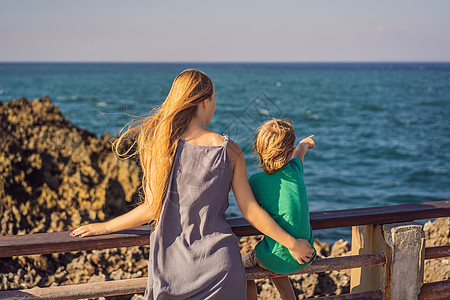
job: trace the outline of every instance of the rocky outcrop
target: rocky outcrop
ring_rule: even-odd
[[[85,222],[100,221],[126,212],[138,198],[138,189],[140,182],[140,168],[133,160],[119,160],[110,150],[113,138],[105,133],[99,139],[92,133],[74,126],[62,115],[58,107],[53,105],[49,97],[29,101],[23,98],[0,104],[0,197],[2,201],[0,207],[1,222],[0,227],[0,235],[6,235],[69,230]]]
[[[99,137],[90,132],[76,127],[63,117],[59,108],[51,103],[49,96],[31,101],[21,98],[0,104],[0,235],[11,235],[71,230],[85,223],[104,221],[128,211],[139,201],[140,169],[135,160],[120,160],[111,150],[111,143],[115,139],[106,133]],[[146,269],[146,264],[134,263],[132,275],[129,265],[138,258],[144,262],[146,248],[139,249],[135,247],[131,249],[116,249],[86,253],[23,256],[0,260],[1,290],[27,287],[72,284],[96,280],[126,278],[143,275],[136,269]],[[112,266],[102,267],[108,264]]]

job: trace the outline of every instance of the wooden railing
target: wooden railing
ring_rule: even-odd
[[[107,235],[82,238],[71,237],[68,232],[39,233],[30,235],[4,236],[0,237],[0,257],[6,257],[37,254],[44,254],[64,252],[149,245],[150,226],[140,226],[140,227]],[[344,227],[364,228],[364,226],[381,226],[378,224],[388,224],[450,216],[450,201],[441,201],[413,204],[331,211],[315,212],[309,214],[313,230]],[[120,280],[91,284],[93,283],[35,289],[0,291],[0,299],[75,299],[121,295],[133,293],[141,293],[145,291],[146,277],[136,279]],[[357,268],[363,270],[368,267],[384,266],[386,270],[391,269],[385,264],[392,264],[391,250],[341,257],[317,259],[307,268],[294,274],[322,272],[336,270]],[[450,281],[423,284],[419,299],[437,299],[443,295],[447,298],[450,294]],[[355,299],[363,297],[367,299],[393,298],[388,295],[389,289],[385,284],[369,290],[356,290],[350,294],[333,296],[337,299]],[[262,234],[243,218],[227,220],[238,237]],[[449,256],[450,250],[450,245],[426,248],[422,259],[431,259]],[[247,278],[251,279],[268,278],[280,275],[257,267],[246,268]],[[431,293],[436,298],[430,298]]]

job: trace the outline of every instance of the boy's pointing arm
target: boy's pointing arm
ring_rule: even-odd
[[[300,141],[300,142],[295,149],[293,153],[292,157],[299,157],[303,163],[304,157],[308,149],[312,149],[315,147],[315,143],[313,139],[314,137],[314,135],[312,135],[308,137]]]

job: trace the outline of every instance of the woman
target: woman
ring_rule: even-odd
[[[313,251],[307,240],[295,239],[284,231],[255,201],[247,179],[245,160],[240,147],[226,137],[205,128],[213,116],[216,106],[214,88],[209,76],[197,70],[185,70],[177,76],[164,103],[148,117],[130,124],[127,131],[120,136],[115,145],[116,152],[123,138],[137,135],[136,145],[143,173],[142,184],[145,196],[144,203],[127,213],[107,222],[90,224],[76,229],[70,235],[82,237],[119,231],[155,221],[155,228],[150,237],[149,277],[145,299],[246,299],[246,278],[239,251],[237,238],[226,221],[225,212],[228,206],[228,193],[231,186],[238,205],[244,216],[253,226],[289,249],[291,253],[300,263],[308,261]]]

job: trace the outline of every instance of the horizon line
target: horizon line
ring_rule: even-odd
[[[417,63],[450,63],[450,60],[419,60],[415,61],[409,60],[386,60],[372,61],[368,60],[354,61],[289,61],[93,61],[95,60],[89,61],[78,60],[72,61],[44,61],[46,60],[38,61],[28,60],[10,61],[4,61],[0,60],[0,64],[13,63],[78,63],[83,64],[94,63],[115,64],[113,63],[122,64],[168,64],[326,64],[333,63],[337,64],[364,63],[370,64],[371,63]]]

